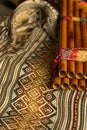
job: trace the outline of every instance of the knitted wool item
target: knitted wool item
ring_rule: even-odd
[[[36,1],[28,0],[30,1],[27,1],[18,6],[12,15],[12,16],[7,17],[4,21],[1,22],[0,27],[0,51],[0,98],[0,112],[1,114],[4,112],[8,105],[10,101],[12,93],[12,91],[18,80],[21,70],[21,69],[25,62],[31,55],[42,43],[51,42],[52,40],[56,41],[57,37],[56,36],[56,30],[58,14],[56,10],[51,7],[47,2],[43,1],[40,2]]]

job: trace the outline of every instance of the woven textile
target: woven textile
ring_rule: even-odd
[[[45,28],[42,19],[38,19],[41,20],[42,26],[39,27],[46,31],[44,32],[38,31],[38,33],[36,29],[35,34],[31,39],[35,39],[34,43],[28,39],[31,35],[31,29],[27,31],[25,31],[27,27],[24,21],[23,23],[15,20],[20,12],[15,13],[14,17],[10,16],[11,17],[1,18],[0,21],[5,21],[0,23],[1,26],[0,39],[1,37],[0,44],[0,97],[1,95],[0,102],[0,130],[86,130],[87,112],[87,93],[85,90],[84,92],[65,90],[61,90],[55,91],[52,89],[53,67],[54,62],[53,61],[56,55],[56,50],[57,46],[56,37],[52,31],[55,30],[55,26],[53,26],[57,19],[58,15],[52,7],[51,9],[49,4],[45,3],[47,7],[48,7],[53,11],[55,15],[50,14],[49,18],[53,18],[54,22],[49,25],[49,20],[44,23],[48,23]],[[15,12],[24,7],[25,4],[18,7]],[[53,29],[50,34],[48,29]],[[25,53],[28,53],[27,57],[25,57]],[[10,32],[11,26],[12,25],[12,32]],[[17,23],[15,26],[12,22]],[[34,23],[33,26],[38,27]],[[40,37],[45,33],[44,37]],[[27,38],[25,34],[29,36]],[[35,46],[37,40],[37,46]],[[28,19],[29,14],[26,18]],[[24,39],[21,39],[21,35],[22,37]],[[22,44],[25,42],[27,44]],[[22,17],[24,19],[26,17]],[[40,13],[42,12],[37,12]],[[29,31],[29,35],[28,32]]]
[[[61,48],[59,51],[58,55],[54,61],[55,61],[55,63],[59,62],[61,59],[68,60],[78,61],[85,62],[87,61],[87,49],[82,48],[82,49],[75,48],[71,49],[67,48]]]

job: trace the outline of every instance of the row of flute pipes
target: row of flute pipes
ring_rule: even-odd
[[[58,89],[60,88],[65,89],[70,88],[68,89],[74,90],[78,89],[78,90],[82,91],[87,89],[87,62],[76,61],[64,60],[63,59],[59,62],[58,66],[58,70],[57,77],[54,78],[53,83],[53,87],[54,89]],[[69,49],[76,48],[87,48],[87,24],[86,22],[72,21],[68,21],[63,19],[59,22],[61,23],[60,28],[60,40],[59,49],[62,48],[71,48]],[[82,18],[87,18],[87,13],[84,9],[84,8],[80,6],[79,8],[78,4],[78,0],[61,0],[62,4],[62,16],[68,16]]]

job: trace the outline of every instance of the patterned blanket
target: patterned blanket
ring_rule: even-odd
[[[8,17],[2,18],[0,20],[0,130],[86,130],[87,126],[86,121],[87,123],[87,93],[85,90],[84,92],[65,90],[61,90],[55,91],[52,89],[53,67],[54,62],[53,61],[56,55],[57,43],[57,38],[55,30],[57,28],[56,24],[58,16],[57,11],[46,2],[28,1],[22,4],[17,7],[13,14]]]

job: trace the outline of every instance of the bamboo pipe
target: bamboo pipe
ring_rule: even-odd
[[[86,92],[87,90],[87,80],[86,82]]]
[[[83,63],[84,69],[84,79],[86,79],[87,81],[87,62],[85,62]]]
[[[87,62],[84,63],[85,70],[84,70],[86,73],[84,74],[84,78],[87,79],[87,67]],[[86,24],[86,34],[87,32],[87,22]],[[87,18],[87,11],[86,13],[86,20]],[[87,44],[85,45],[86,47],[87,49]]]
[[[78,87],[77,87],[79,91],[87,90],[86,89],[86,80],[85,79],[81,79],[78,81],[79,83]]]
[[[82,46],[83,48],[87,48],[87,31],[86,27],[87,29],[86,22],[81,22],[81,29],[82,35],[81,33],[82,39]],[[84,78],[87,79],[87,62],[84,62],[83,65]],[[86,14],[82,8],[80,11],[80,14],[82,18],[86,18]]]
[[[86,31],[87,29],[87,22],[86,24]],[[86,14],[86,20],[87,18],[87,12]]]
[[[80,22],[76,21],[78,22],[75,22],[75,37],[76,35],[75,40],[75,48],[81,48],[81,35]],[[76,61],[75,64],[75,75],[77,79],[82,79],[83,77],[83,63],[78,61]],[[79,12],[78,6],[78,2],[75,2],[74,6],[75,8],[75,17],[80,17]]]
[[[78,3],[78,6],[79,8],[84,10],[84,12],[87,12],[87,4],[84,2],[80,2],[82,3]]]
[[[72,49],[73,47],[74,49],[74,22],[73,21],[69,21],[68,24],[68,39],[67,37],[68,41],[68,48]],[[75,74],[75,62],[73,61],[68,61],[68,67],[67,65],[68,69],[68,73],[67,74],[68,78],[71,78],[69,79],[74,78]],[[73,10],[74,12],[73,7],[73,0],[69,0],[68,3],[69,1],[68,5],[69,5],[68,9],[69,8],[68,12],[68,16],[71,16],[72,18],[73,14]]]
[[[67,48],[67,21],[66,20],[62,20],[61,28],[62,26],[61,33],[61,43],[60,48]],[[66,77],[67,71],[67,61],[65,60],[61,60],[59,66],[58,73],[59,77],[63,78]],[[67,16],[67,0],[62,0],[62,14],[63,16]]]
[[[70,80],[70,85],[69,86],[70,90],[77,90],[78,84],[78,79],[75,78]]]
[[[85,62],[84,65],[84,69],[85,73],[84,74],[84,78],[87,79],[87,62]],[[87,33],[87,22],[86,24],[86,35]],[[87,48],[87,44],[86,42],[85,48]],[[86,16],[86,20],[87,18],[87,13],[85,14]],[[86,12],[87,12],[87,11],[86,10]],[[87,38],[87,35],[86,36]]]
[[[53,80],[53,85],[52,85],[55,90],[56,90],[60,89],[61,85],[60,87],[61,82],[61,78],[57,77],[56,76]]]
[[[67,78],[62,78],[61,83],[61,87],[64,91],[65,90],[69,88],[69,79]]]

